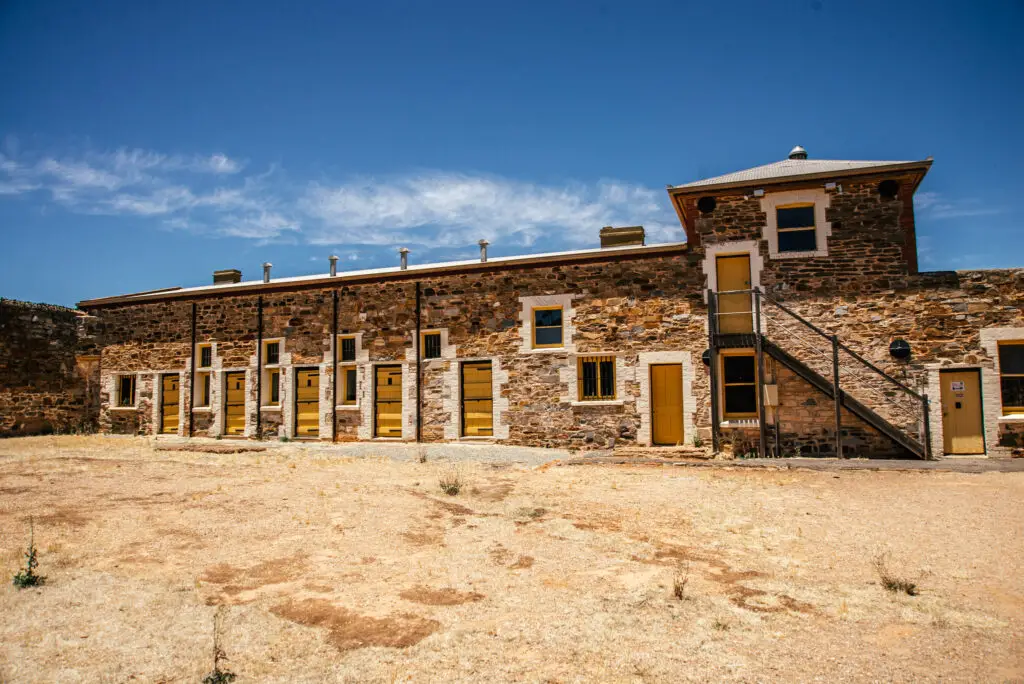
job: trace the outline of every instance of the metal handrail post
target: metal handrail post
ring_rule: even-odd
[[[761,308],[760,293],[755,290],[754,299],[756,335],[755,337],[757,373],[757,396],[759,420],[759,457],[763,459],[766,455],[766,417],[764,395],[765,380],[764,375],[762,334],[761,323]]]
[[[834,393],[835,415],[835,442],[837,458],[843,458],[841,426],[841,417],[842,395],[840,387],[839,352],[839,347],[838,336],[833,334],[831,338],[833,350],[833,377]]]

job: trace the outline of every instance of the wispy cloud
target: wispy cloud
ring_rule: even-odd
[[[361,178],[334,185],[313,184],[299,201],[301,212],[317,220],[306,235],[311,243],[326,244],[366,241],[368,231],[377,239],[390,243],[412,241],[439,246],[467,245],[481,239],[528,246],[556,235],[561,242],[576,245],[594,243],[597,230],[604,225],[644,224],[655,240],[670,239],[679,233],[666,199],[651,189],[615,181],[602,181],[594,184],[568,183],[561,185],[543,185],[484,175],[455,174],[435,171],[381,179]]]
[[[224,155],[169,155],[149,150],[123,149],[67,155],[0,154],[0,196],[42,197],[74,213],[125,216],[167,229],[265,242],[274,240],[324,245],[424,245],[451,253],[484,237],[496,245],[531,247],[541,245],[554,249],[595,244],[600,226],[644,224],[652,241],[678,240],[681,232],[663,192],[617,180],[539,184],[492,175],[428,171],[377,178],[355,177],[338,181],[294,182],[276,168],[260,173],[246,173],[244,163]]]
[[[943,219],[992,215],[1002,213],[1003,209],[999,207],[985,206],[981,200],[974,198],[950,198],[935,192],[920,192],[915,197],[915,207],[922,216],[933,219]]]

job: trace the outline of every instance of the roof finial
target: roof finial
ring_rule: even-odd
[[[790,152],[788,156],[789,159],[794,160],[800,159],[801,160],[806,160],[808,157],[807,151],[801,146],[797,144]]]

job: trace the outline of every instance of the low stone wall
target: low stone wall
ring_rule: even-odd
[[[28,435],[78,430],[91,431],[96,429],[99,406],[99,357],[95,352],[98,322],[93,318],[63,307],[0,299],[0,436]]]

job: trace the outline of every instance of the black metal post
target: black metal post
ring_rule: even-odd
[[[716,294],[708,288],[707,293],[708,319],[709,349],[709,386],[711,397],[711,428],[713,452],[717,454],[720,450],[720,440],[718,415],[719,413],[718,396],[717,359],[718,358],[716,342],[717,338],[717,305]]]
[[[418,280],[415,285],[415,310],[416,332],[415,346],[416,352],[416,440],[417,444],[422,441],[421,398],[422,375],[421,370],[422,347],[421,330],[421,284]]]
[[[757,400],[759,419],[759,457],[763,459],[766,455],[766,415],[764,397],[765,380],[764,375],[764,364],[761,323],[761,304],[760,293],[755,290],[754,295],[756,335],[755,340],[757,372]]]
[[[928,396],[925,392],[922,396],[923,422],[923,436],[925,459],[932,460],[931,439],[930,427],[929,404]]]
[[[263,350],[262,346],[263,336],[263,301],[262,296],[259,296],[257,302],[257,361],[256,386],[257,390],[256,413],[256,438],[261,439],[262,375],[262,354]]]
[[[197,307],[195,302],[191,303],[191,326],[190,369],[189,396],[188,435],[191,439],[194,431],[194,402],[196,371],[196,340],[197,334],[196,327]]]
[[[837,458],[843,458],[841,426],[841,416],[842,394],[840,387],[839,348],[838,336],[834,334],[831,336],[833,352],[833,378],[835,410],[835,442]]]
[[[337,442],[337,387],[339,376],[337,365],[338,365],[337,340],[338,340],[338,291],[333,289],[332,294],[333,305],[332,320],[332,336],[331,340],[332,358],[332,395],[331,402],[332,424],[332,442]]]

